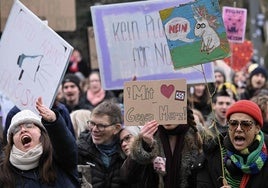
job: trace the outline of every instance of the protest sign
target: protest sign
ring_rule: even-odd
[[[231,42],[243,43],[245,38],[245,34],[247,18],[247,9],[233,7],[229,7],[225,6],[224,5],[222,15],[224,23],[226,29],[227,35],[228,40]]]
[[[214,81],[213,64],[207,63],[202,66],[195,66],[180,70],[174,70],[173,64],[171,58],[165,35],[158,11],[165,8],[172,7],[189,2],[189,0],[179,0],[163,1],[156,0],[154,1],[148,1],[92,6],[91,10],[98,58],[98,62],[101,75],[102,84],[105,89],[122,89],[125,81],[130,81],[134,75],[140,80],[149,80],[172,79],[183,78],[187,80],[187,83],[199,83],[205,82],[204,75],[209,83]],[[192,57],[192,55],[189,51],[187,56]]]
[[[38,97],[41,96],[45,105],[52,107],[54,99],[56,95],[58,87],[67,67],[70,55],[71,55],[73,48],[56,33],[28,9],[19,1],[14,1],[7,23],[1,38],[0,47],[0,89],[19,109],[26,109],[35,110],[35,102]]]
[[[135,81],[125,82],[124,87],[124,125],[135,125],[142,126],[147,122],[153,120],[157,120],[159,124],[183,124],[187,123],[187,91],[186,80],[182,79],[180,80],[165,80],[143,81]]]
[[[226,33],[222,18],[221,12],[219,9],[219,5],[218,0],[201,0],[190,3],[184,5],[166,9],[159,11],[161,19],[163,23],[168,45],[174,65],[175,69],[191,66],[212,61],[230,56],[230,50],[228,41],[226,35]]]

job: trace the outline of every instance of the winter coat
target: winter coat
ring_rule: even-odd
[[[155,157],[159,156],[165,158],[164,150],[158,132],[157,132],[155,136],[155,140],[151,151],[148,151],[144,146],[144,142],[142,141],[142,137],[137,137],[133,143],[130,155],[133,161],[131,163],[131,159],[128,158],[129,161],[124,163],[121,170],[125,173],[125,177],[126,181],[133,182],[139,182],[137,187],[144,188],[152,188],[150,187],[159,188],[164,188],[164,184],[163,179],[165,175],[158,173],[154,170],[152,161]],[[179,175],[176,187],[173,188],[195,188],[195,170],[199,167],[197,166],[202,166],[203,158],[199,153],[198,147],[195,138],[196,135],[192,129],[189,129],[184,136],[185,138],[183,143],[181,143],[183,147],[181,155],[181,160],[178,165],[179,167],[178,173]]]
[[[222,162],[221,155],[221,151],[219,146],[216,142],[212,142],[214,143],[210,145],[210,147],[206,146],[207,149],[204,149],[206,158],[205,163],[203,168],[198,171],[197,177],[196,182],[197,180],[197,188],[219,188],[223,186],[222,179],[223,175],[222,173],[221,160]],[[267,178],[268,180],[268,160],[266,160],[266,161],[260,172],[254,175],[250,175],[250,178],[245,188],[268,188],[268,183]],[[266,135],[265,137],[265,142],[267,148],[268,146],[268,138]]]
[[[14,180],[16,183],[15,187],[19,188],[23,187],[24,188],[39,188],[37,187],[44,188],[49,187],[60,188],[65,187],[72,188],[76,188],[80,187],[78,179],[77,164],[77,146],[74,138],[66,126],[64,120],[60,114],[56,112],[57,117],[56,121],[51,123],[47,122],[42,119],[42,122],[46,129],[49,135],[53,148],[53,164],[56,171],[57,178],[56,179],[55,185],[51,186],[46,184],[41,184],[39,176],[39,172],[38,168],[26,171],[24,170],[20,170],[12,166],[12,170],[14,173]]]
[[[91,183],[94,188],[119,188],[124,187],[123,182],[123,180],[120,175],[120,168],[124,161],[124,157],[121,152],[119,144],[118,145],[118,150],[112,157],[110,165],[107,169],[101,159],[101,155],[100,151],[95,147],[97,146],[93,143],[90,132],[89,131],[85,131],[81,133],[79,138],[77,142],[78,148],[78,161],[79,165],[85,165],[89,164],[92,166],[90,167],[91,173],[91,178],[92,182]]]

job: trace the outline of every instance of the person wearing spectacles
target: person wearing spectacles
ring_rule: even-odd
[[[139,132],[140,132],[140,128],[137,126],[124,126],[126,127],[122,129],[120,133],[120,143],[122,151],[124,152],[126,156],[129,156],[130,152],[130,149],[135,137],[138,136]]]
[[[239,100],[239,101],[230,106],[226,114],[228,129],[227,135],[223,139],[223,143],[217,142],[216,146],[211,145],[209,149],[205,150],[206,158],[205,168],[203,170],[197,177],[198,187],[206,187],[237,188],[242,187],[247,188],[264,187],[268,187],[268,154],[267,150],[268,142],[267,138],[261,130],[263,126],[263,120],[262,113],[258,105],[252,101],[248,100]]]
[[[52,110],[43,104],[41,96],[39,97],[36,102],[35,106],[41,118],[33,111],[26,109],[22,110],[12,117],[11,122],[7,131],[7,144],[5,148],[4,159],[0,158],[0,187],[49,187],[59,188],[62,187],[76,188],[80,187],[77,168],[77,146],[74,138],[66,125],[66,123],[61,114],[55,109]]]
[[[87,122],[88,129],[81,133],[79,138],[77,142],[78,148],[78,165],[90,165],[91,177],[91,183],[94,188],[113,187],[118,187],[122,186],[123,182],[120,175],[120,168],[124,161],[124,157],[121,150],[120,146],[119,137],[119,133],[121,129],[122,123],[122,119],[121,110],[118,104],[111,101],[104,101],[94,108],[90,114],[90,118]],[[82,174],[82,176],[88,176],[88,174]]]

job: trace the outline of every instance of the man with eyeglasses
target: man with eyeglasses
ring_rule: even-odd
[[[261,130],[263,126],[263,120],[262,113],[258,105],[252,101],[246,100],[241,100],[231,105],[226,114],[228,127],[228,131],[221,144],[220,144],[218,140],[216,145],[211,145],[209,149],[207,149],[206,156],[206,163],[205,167],[198,177],[197,176],[198,187],[205,187],[210,188],[215,187],[228,188],[245,187],[249,188],[262,187],[268,187],[268,154],[267,149],[268,143],[268,139]]]
[[[90,165],[91,177],[91,183],[94,188],[119,187],[123,187],[122,182],[120,175],[120,168],[124,160],[120,146],[119,137],[118,135],[121,129],[122,121],[121,109],[120,109],[119,105],[110,101],[104,101],[96,107],[92,111],[90,120],[87,121],[88,127],[89,130],[81,133],[77,143],[78,145],[78,163],[81,165]]]

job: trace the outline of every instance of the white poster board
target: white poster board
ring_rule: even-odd
[[[55,32],[43,22],[20,2],[16,0],[13,5],[6,25],[0,41],[0,89],[19,109],[29,109],[35,111],[35,102],[38,97],[41,96],[45,105],[52,107],[56,92],[59,84],[68,64],[70,55],[72,53],[73,47],[65,41]]]

